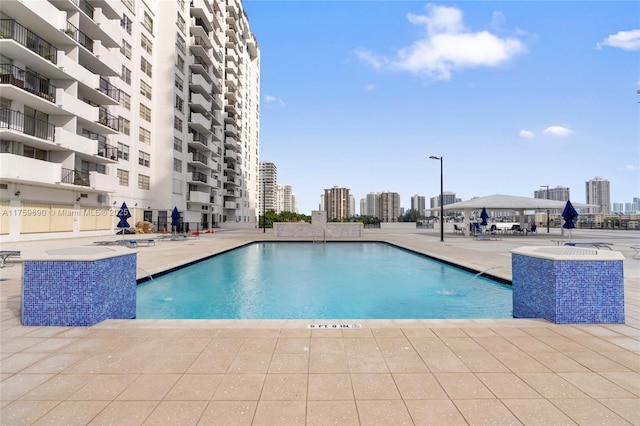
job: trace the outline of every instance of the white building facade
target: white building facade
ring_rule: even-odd
[[[5,241],[113,234],[120,206],[125,202],[131,212],[130,226],[147,220],[160,232],[170,220],[170,211],[177,206],[183,223],[193,229],[203,229],[231,222],[257,225],[259,129],[259,48],[239,2],[231,0],[122,1],[92,0],[79,2],[69,1],[7,1],[0,3],[0,60],[1,65],[0,96],[0,237]]]

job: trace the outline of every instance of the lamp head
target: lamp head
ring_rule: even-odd
[[[443,157],[433,156],[433,155],[429,157],[430,159],[441,160],[442,158]]]

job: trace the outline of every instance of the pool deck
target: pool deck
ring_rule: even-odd
[[[626,324],[558,325],[542,320],[523,319],[469,320],[108,320],[91,327],[27,327],[20,325],[21,267],[19,263],[0,269],[1,356],[0,361],[0,425],[47,424],[175,425],[180,424],[278,425],[333,424],[345,425],[458,424],[575,424],[640,425],[640,260],[632,258],[640,237],[637,231],[573,231],[573,241],[607,241],[624,254]],[[495,242],[448,234],[440,243],[438,230],[416,230],[397,233],[367,229],[361,241],[385,241],[506,279],[511,279],[511,249],[531,245],[554,246],[553,240],[561,239],[560,231],[539,229],[536,236],[506,236]],[[182,241],[161,240],[151,247],[138,247],[138,279],[253,241],[274,240],[271,230],[259,230],[225,230]],[[20,250],[82,247],[110,237],[2,243],[2,250]],[[307,329],[308,324],[362,324],[360,329]]]

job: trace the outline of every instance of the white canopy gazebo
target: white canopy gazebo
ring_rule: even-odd
[[[448,211],[460,211],[464,213],[463,229],[466,235],[469,231],[469,221],[472,211],[481,210],[484,208],[488,211],[504,210],[515,211],[519,212],[519,222],[522,227],[524,212],[532,210],[545,210],[549,209],[562,210],[566,206],[566,201],[561,201],[498,194],[488,196],[475,198],[466,201],[444,205],[443,210]],[[597,205],[576,203],[572,203],[576,209],[583,208],[598,207]],[[434,211],[439,211],[440,207],[428,209]]]

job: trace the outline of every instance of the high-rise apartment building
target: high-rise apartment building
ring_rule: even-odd
[[[560,201],[566,201],[570,200],[570,189],[567,187],[558,186],[554,188],[547,188],[545,187],[534,191],[534,198],[541,199],[546,199]],[[551,214],[561,214],[563,210],[552,209],[548,211]]]
[[[261,161],[259,164],[259,184],[260,188],[259,199],[259,214],[271,210],[278,211],[277,199],[278,199],[277,168],[274,163]]]
[[[277,206],[276,213],[287,212],[293,212],[292,203],[292,186],[287,184],[277,184]]]
[[[459,198],[456,198],[456,194],[453,192],[443,192],[443,205],[452,204],[461,201]],[[440,195],[430,198],[430,208],[432,209],[440,207],[439,201],[440,199]],[[454,215],[456,212],[445,212],[445,215]],[[432,210],[432,213],[439,216],[439,211]]]
[[[381,222],[397,222],[400,215],[400,197],[398,193],[386,192],[380,193],[379,204],[379,212],[378,217]]]
[[[324,208],[328,220],[337,219],[345,219],[349,217],[351,200],[349,192],[349,189],[336,186],[332,188],[324,190],[324,198],[323,196]]]
[[[5,1],[1,3],[0,40],[0,210],[27,214],[0,216],[0,234],[6,241],[48,237],[52,238],[111,234],[117,221],[114,214],[124,201],[131,211],[130,225],[149,220],[160,231],[170,220],[170,211],[177,206],[183,220],[200,229],[231,222],[255,226],[257,220],[259,129],[259,81],[260,53],[239,0],[113,1],[41,1]]]
[[[365,198],[364,207],[364,212],[361,208],[361,214],[372,217],[379,217],[379,209],[380,193],[370,192],[372,193],[367,194]]]
[[[420,215],[424,215],[425,214],[426,204],[426,200],[425,196],[421,196],[417,194],[411,198],[411,209],[414,210],[418,211]]]
[[[610,190],[610,182],[602,177],[594,177],[593,179],[588,181],[585,183],[586,195],[586,204],[596,204],[600,208],[590,209],[592,213],[598,213],[609,214],[611,213]]]

